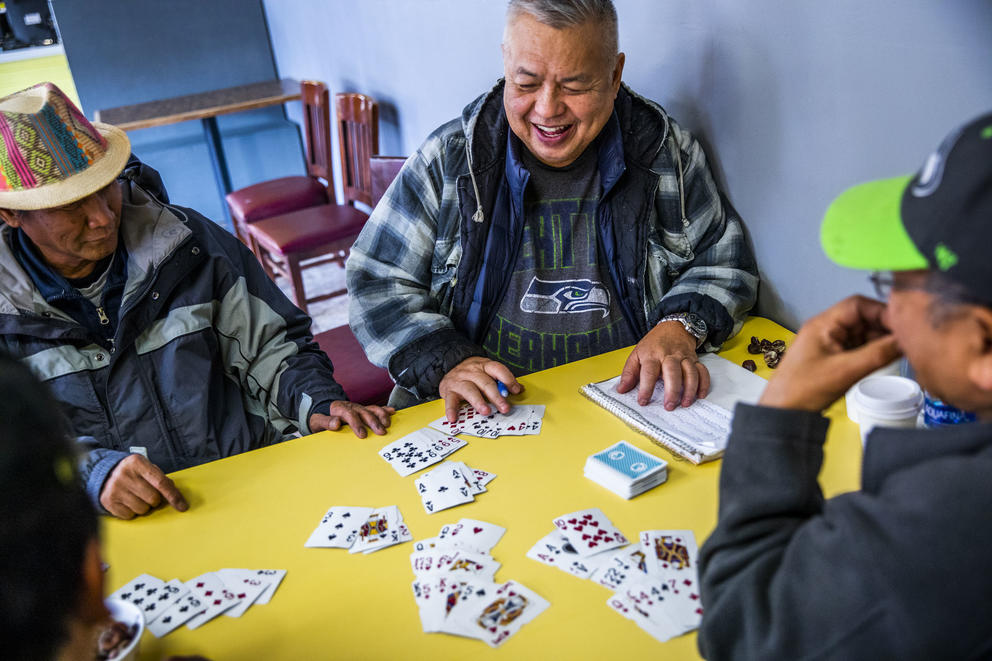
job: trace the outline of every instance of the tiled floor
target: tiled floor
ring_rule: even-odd
[[[313,319],[312,334],[316,334],[348,323],[348,295],[343,295],[334,298],[310,304],[308,311]],[[343,289],[345,285],[345,270],[337,264],[332,263],[303,269],[304,287],[308,295],[314,295],[339,289]],[[288,280],[277,276],[276,282],[282,291],[292,300],[292,292]]]

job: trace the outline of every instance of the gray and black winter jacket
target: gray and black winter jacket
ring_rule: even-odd
[[[292,304],[266,275],[252,254],[234,237],[193,210],[168,204],[157,173],[133,158],[119,180],[123,182],[123,203],[120,236],[127,253],[127,276],[114,335],[107,338],[81,324],[44,296],[11,251],[13,230],[5,225],[0,232],[0,346],[25,362],[49,386],[62,405],[69,427],[83,447],[82,474],[94,503],[112,468],[131,452],[143,447],[149,459],[167,473],[284,440],[297,431],[309,434],[309,414],[347,396],[333,378],[331,361],[312,340],[309,317]]]

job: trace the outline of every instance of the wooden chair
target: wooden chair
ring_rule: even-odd
[[[306,312],[309,303],[327,299],[346,293],[344,289],[311,297],[305,294],[302,275],[302,262],[318,258],[322,259],[306,263],[308,267],[335,261],[343,267],[352,246],[368,215],[349,204],[338,204],[331,184],[328,188],[329,203],[309,207],[249,223],[247,227],[251,247],[270,276],[281,275],[291,282],[295,303]],[[333,182],[329,103],[329,95],[325,85],[304,83],[304,109],[308,156],[313,162],[312,170],[328,182]],[[372,147],[367,145],[362,147],[368,154]]]
[[[369,160],[370,180],[370,200],[369,205],[374,208],[382,198],[390,184],[395,178],[406,161],[406,157],[372,155]]]
[[[369,167],[370,158],[378,152],[378,104],[369,96],[357,93],[340,93],[335,95],[335,102],[342,173],[344,201],[353,206],[357,201],[372,207],[371,196],[371,177]]]
[[[225,198],[231,214],[236,234],[241,241],[250,246],[247,225],[262,219],[309,207],[331,203],[333,193],[329,195],[328,188],[333,186],[325,166],[329,155],[316,153],[313,146],[315,136],[311,135],[311,122],[320,121],[318,117],[305,117],[307,175],[284,177],[251,185],[229,193]],[[306,98],[319,95],[321,89],[326,89],[323,83],[311,81],[302,81],[301,90],[304,100],[304,113],[308,113]]]

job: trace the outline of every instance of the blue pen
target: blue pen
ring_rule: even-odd
[[[497,383],[498,390],[501,396],[505,398],[509,396],[509,392],[507,386],[503,383],[497,379],[496,383]]]

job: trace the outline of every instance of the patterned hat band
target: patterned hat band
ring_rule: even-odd
[[[58,87],[50,83],[43,83],[0,99],[0,208],[21,209],[37,209],[61,206],[95,193],[108,184],[120,173],[127,161],[130,151],[130,141],[122,131],[109,125],[89,122],[72,102]]]

